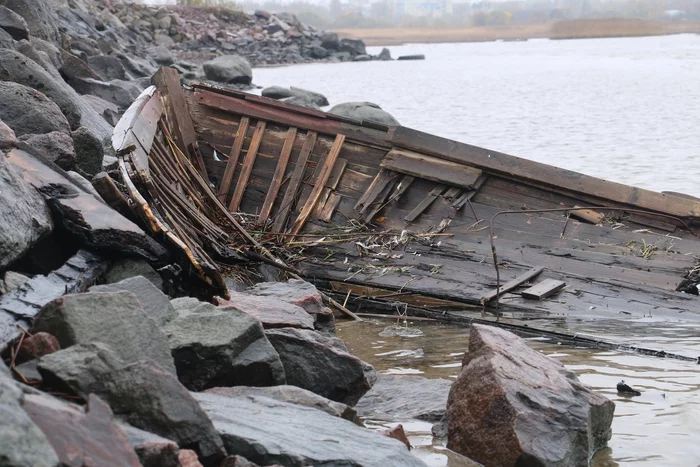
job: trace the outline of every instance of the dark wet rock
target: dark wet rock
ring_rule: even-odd
[[[291,466],[318,465],[378,466],[425,466],[423,462],[412,456],[400,442],[387,438],[347,421],[312,408],[287,403],[260,396],[228,397],[205,393],[193,394],[211,418],[217,431],[221,434],[228,452],[236,453],[260,465],[276,463]]]
[[[207,79],[221,83],[234,84],[242,84],[249,85],[252,81],[252,69],[250,63],[244,57],[237,55],[224,55],[204,63],[203,68]]]
[[[53,223],[47,206],[41,196],[34,188],[24,181],[13,165],[9,163],[4,154],[0,151],[0,225],[6,228],[0,228],[0,269],[4,269],[24,254],[43,237],[51,233],[53,229]]]
[[[94,286],[90,288],[90,292],[110,292],[127,291],[134,294],[143,308],[144,313],[155,322],[157,326],[161,327],[178,316],[170,302],[169,298],[161,291],[157,288],[147,279],[142,276],[136,276],[115,283],[103,285]]]
[[[103,81],[91,78],[71,80],[71,85],[79,94],[92,94],[116,105],[121,109],[127,109],[138,97],[144,89],[137,80],[129,81],[116,79],[109,81]]]
[[[407,375],[389,375],[379,374],[376,381],[370,390],[360,400],[355,407],[359,415],[364,418],[388,420],[395,420],[399,418],[415,419],[431,422],[438,422],[445,414],[448,397],[452,382],[444,379],[429,379],[417,376]]]
[[[76,164],[78,168],[88,175],[94,175],[98,173],[102,170],[102,164],[104,156],[104,152],[102,144],[99,139],[92,134],[88,128],[81,127],[72,133],[72,137],[75,149],[76,157]]]
[[[395,439],[401,442],[410,450],[413,448],[406,434],[402,424],[399,424],[394,427],[390,429],[384,430],[379,431],[380,434],[387,437]]]
[[[157,362],[165,370],[175,375],[175,369],[166,338],[159,330],[153,321],[147,318],[135,295],[129,292],[114,292],[112,293],[87,293],[64,296],[50,302],[42,308],[36,319],[33,329],[38,332],[45,331],[55,335],[64,349],[73,345],[100,342],[110,346],[124,362],[131,363],[148,357]]]
[[[327,57],[329,55],[329,51],[323,47],[321,46],[315,45],[311,47],[310,52],[311,57],[318,59],[322,59]]]
[[[49,133],[24,135],[20,138],[41,154],[48,160],[54,163],[63,170],[73,170],[76,166],[76,154],[73,141],[70,135],[60,131],[54,131]]]
[[[447,409],[448,448],[487,465],[509,465],[586,466],[594,453],[605,446],[611,435],[611,425],[615,406],[613,402],[580,383],[576,375],[559,362],[529,348],[524,341],[511,333],[497,328],[472,324],[469,342],[469,352],[465,355],[461,374],[451,388]]]
[[[12,379],[10,372],[0,359],[0,465],[10,466],[55,467],[59,461],[58,456],[44,434],[21,407],[24,397],[22,391]]]
[[[166,371],[155,361],[147,359],[128,364],[123,361],[106,345],[96,343],[84,345],[77,345],[42,358],[37,366],[46,383],[52,386],[66,388],[85,399],[90,394],[97,394],[108,402],[115,413],[131,425],[177,442],[180,447],[195,449],[202,458],[212,463],[223,460],[224,455],[221,440],[215,431],[212,423],[189,392],[184,388],[176,378]]]
[[[379,59],[377,60],[387,61],[392,60],[391,53],[389,49],[387,48],[383,48],[377,57]]]
[[[27,24],[32,35],[51,42],[58,42],[60,35],[58,29],[58,20],[53,8],[49,0],[4,0],[3,5],[23,17]]]
[[[341,403],[329,400],[310,391],[295,386],[287,385],[279,385],[281,386],[263,387],[255,387],[243,386],[211,388],[203,392],[230,397],[253,396],[261,396],[298,405],[315,408],[323,411],[331,415],[355,422],[357,419],[357,413],[353,408]]]
[[[165,66],[169,66],[174,63],[174,59],[168,48],[164,46],[157,46],[150,49],[149,54],[157,64]]]
[[[82,114],[74,96],[43,68],[38,64],[18,51],[6,49],[0,49],[0,78],[7,81],[12,81],[38,90],[56,103],[73,129],[79,126]],[[32,133],[43,133],[38,130]],[[7,122],[9,120],[2,118]]]
[[[88,403],[85,411],[51,397],[37,394],[29,394],[24,397],[23,408],[44,433],[60,459],[61,465],[85,465],[88,458],[90,465],[103,465],[140,466],[139,459],[118,425],[109,406],[93,394],[87,398]]]
[[[321,94],[303,89],[294,87],[287,88],[279,86],[272,86],[267,88],[263,89],[262,94],[265,97],[276,99],[282,99],[295,97],[304,99],[306,101],[313,103],[317,106],[325,106],[329,104],[327,98]]]
[[[340,39],[339,50],[347,52],[354,56],[359,55],[365,55],[367,54],[365,45],[363,41],[358,39],[350,39],[346,38],[341,40]]]
[[[627,384],[626,384],[624,380],[623,380],[617,384],[617,390],[618,394],[629,396],[641,396],[641,392],[634,389]]]
[[[116,261],[111,265],[105,274],[105,283],[109,284],[121,281],[133,277],[142,276],[147,279],[160,290],[163,290],[163,282],[161,277],[146,260],[138,259],[125,258]]]
[[[350,354],[340,339],[321,335],[313,331],[289,328],[267,330],[266,334],[281,359],[287,379],[287,383],[300,387],[332,400],[353,406],[369,390],[376,379],[376,373],[373,367]]]
[[[229,456],[222,465],[222,467],[261,467],[255,463],[250,461],[244,457],[237,455],[233,456]],[[278,464],[271,466],[266,467],[277,467]]]
[[[366,54],[361,54],[363,55],[358,55],[353,58],[353,61],[360,62],[367,61],[371,61],[372,59],[372,57],[370,55]]]
[[[135,224],[112,209],[90,193],[83,190],[73,182],[36,157],[23,150],[17,149],[8,152],[9,160],[21,174],[25,181],[39,191],[50,206],[55,220],[80,243],[101,251],[132,254],[155,261],[167,258],[167,251]]]
[[[124,423],[119,425],[126,435],[129,442],[134,449],[143,467],[181,467],[178,459],[179,447],[175,442],[152,433],[145,431]]]
[[[93,71],[104,81],[119,80],[123,80],[127,79],[126,70],[122,62],[118,57],[111,55],[96,55],[88,58],[88,64]]]
[[[348,102],[333,106],[328,112],[330,113],[360,121],[371,121],[382,124],[389,125],[398,125],[399,123],[396,119],[387,112],[381,109],[379,105],[368,102]]]
[[[58,106],[42,93],[24,85],[9,81],[0,81],[0,100],[3,104],[0,108],[0,118],[19,136],[30,134],[36,134],[49,133],[53,131],[59,131],[70,134],[70,125]]]
[[[0,121],[0,151],[7,151],[11,149],[16,147],[18,142],[14,131],[1,120]]]
[[[237,310],[245,313],[260,321],[265,329],[282,328],[287,328],[314,329],[314,318],[302,308],[293,304],[270,297],[252,295],[233,291],[229,291],[231,296],[229,300],[219,300],[219,304],[223,309],[230,310]]]
[[[337,33],[331,32],[324,32],[321,37],[321,46],[326,49],[331,50],[338,50],[340,46],[340,41],[338,37]]]
[[[335,322],[332,310],[324,305],[322,297],[314,285],[300,279],[290,279],[286,282],[266,282],[257,284],[246,291],[249,294],[267,297],[296,305],[302,308],[308,313],[314,317],[314,326],[316,330],[325,334],[335,335]]]
[[[0,6],[0,28],[4,29],[8,33],[9,33],[14,40],[18,41],[29,38],[29,30],[26,21],[19,15],[13,11],[1,5]]]
[[[9,293],[21,287],[25,283],[31,279],[19,273],[11,271],[6,271],[0,283],[0,295]]]
[[[40,274],[33,277],[17,289],[0,297],[0,351],[4,350],[7,343],[18,337],[20,332],[17,323],[29,329],[30,322],[39,312],[41,308],[51,301],[67,293],[75,293],[84,291],[106,270],[106,262],[98,256],[85,250],[80,250],[58,269],[46,276]]]
[[[45,332],[39,332],[29,337],[25,337],[22,342],[22,346],[18,349],[17,360],[19,363],[36,359],[49,354],[54,353],[60,350],[60,345],[55,336]]]
[[[415,55],[410,55],[400,56],[399,55],[398,60],[424,60],[425,58],[426,57],[422,54],[417,54]]]
[[[285,384],[285,373],[278,354],[266,339],[260,322],[245,313],[233,309],[225,311],[217,308],[210,304],[194,301],[174,301],[175,309],[181,315],[162,328],[169,340],[179,379],[191,390],[197,391],[214,387],[239,385],[264,386]]]
[[[286,98],[280,99],[280,101],[289,104],[307,108],[319,110],[320,108],[313,99],[306,96],[293,96]]]
[[[58,69],[61,75],[68,84],[72,84],[76,80],[89,78],[90,79],[94,79],[101,80],[101,77],[89,66],[87,62],[64,50],[62,50],[62,66]]]

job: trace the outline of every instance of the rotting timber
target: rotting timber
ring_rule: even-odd
[[[609,320],[630,329],[623,339],[613,339],[614,345],[635,343],[634,325],[649,317],[692,325],[700,322],[696,282],[700,199],[674,193],[659,193],[600,179],[409,129],[353,120],[252,95],[201,84],[181,88],[176,70],[164,68],[154,77],[154,85],[140,96],[116,127],[113,140],[129,201],[153,236],[177,250],[186,275],[211,297],[228,295],[225,277],[246,281],[250,261],[274,265],[284,274],[300,275],[316,284],[340,308],[384,310],[395,314],[407,313],[454,321],[485,320],[578,340],[564,323],[574,320]]]

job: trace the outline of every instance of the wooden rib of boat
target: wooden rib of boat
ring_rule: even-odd
[[[113,141],[128,195],[151,233],[177,248],[187,273],[210,289],[212,295],[227,295],[224,277],[229,269],[252,259],[276,263],[284,270],[296,270],[338,299],[370,300],[388,307],[401,306],[432,310],[483,307],[487,316],[497,303],[504,316],[518,319],[584,316],[635,321],[651,315],[697,321],[697,297],[681,291],[698,293],[692,281],[699,246],[700,200],[689,196],[653,192],[546,165],[405,128],[355,121],[245,93],[200,84],[181,88],[176,70],[164,68],[154,78],[154,84],[134,103],[116,127]]]

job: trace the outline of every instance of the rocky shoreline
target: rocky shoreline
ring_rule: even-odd
[[[292,17],[259,12],[252,16],[235,12],[143,7],[106,0],[4,0],[0,10],[0,224],[0,465],[19,466],[87,465],[204,466],[306,465],[421,466],[400,426],[381,434],[363,427],[362,418],[419,419],[437,423],[435,429],[464,465],[474,465],[465,455],[485,465],[508,465],[514,459],[534,459],[544,465],[581,465],[608,440],[614,405],[579,383],[564,367],[530,350],[516,336],[494,329],[475,326],[461,377],[455,382],[378,375],[372,366],[351,354],[335,333],[336,317],[312,284],[294,279],[280,282],[232,283],[227,297],[205,302],[176,285],[181,272],[167,245],[147,235],[125,196],[110,141],[117,119],[150,82],[150,76],[160,64],[177,67],[183,79],[205,79],[238,88],[252,85],[251,63],[298,63],[314,60],[367,60],[364,45],[304,26]],[[262,95],[309,107],[329,105],[324,96],[295,88],[267,88]],[[330,110],[396,125],[396,120],[371,103],[345,103]],[[547,435],[552,422],[563,435],[543,443],[531,441]],[[475,434],[496,429],[498,446]],[[474,413],[473,407],[490,407],[497,412]],[[510,456],[494,452],[505,442]]]

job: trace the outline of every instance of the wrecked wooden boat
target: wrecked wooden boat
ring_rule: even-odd
[[[176,70],[164,68],[154,77],[154,85],[141,95],[118,124],[113,140],[129,202],[153,235],[177,248],[184,275],[214,296],[225,297],[232,278],[247,280],[239,270],[256,261],[312,281],[342,306],[456,319],[493,319],[574,334],[571,321],[610,320],[627,323],[614,340],[645,339],[641,322],[661,319],[693,324],[700,321],[697,304],[700,199],[676,193],[658,193],[565,170],[405,128],[353,120],[241,92],[200,84],[181,87]],[[115,194],[115,206],[126,203]]]

